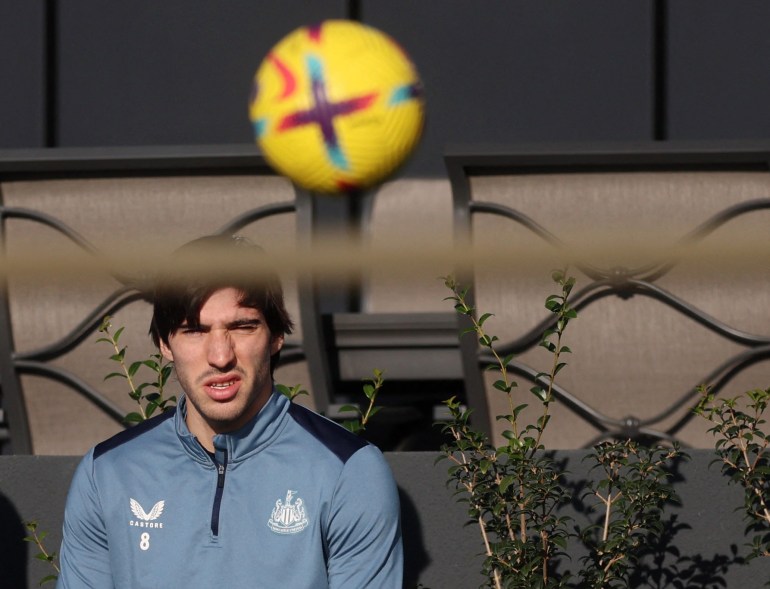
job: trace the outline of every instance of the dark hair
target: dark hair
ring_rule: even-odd
[[[264,316],[272,337],[290,334],[294,325],[284,305],[283,292],[279,278],[267,265],[267,258],[262,249],[244,238],[225,235],[211,235],[194,240],[184,245],[174,252],[156,277],[153,290],[153,315],[150,327],[150,334],[155,345],[159,346],[161,341],[168,345],[170,336],[185,323],[195,327],[200,319],[200,311],[207,300],[216,290],[232,287],[242,292],[241,305],[261,311]],[[280,351],[271,357],[270,368],[273,373],[279,359]]]

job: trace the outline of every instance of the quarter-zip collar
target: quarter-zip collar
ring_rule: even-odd
[[[224,434],[215,435],[213,440],[216,455],[226,451],[228,463],[234,465],[258,452],[271,443],[280,433],[285,426],[288,418],[287,414],[290,404],[289,400],[274,389],[266,404],[257,415],[241,428],[235,431]],[[202,447],[191,433],[186,423],[187,401],[184,394],[179,401],[175,417],[176,432],[186,452],[196,461],[212,467],[212,461],[209,455]]]

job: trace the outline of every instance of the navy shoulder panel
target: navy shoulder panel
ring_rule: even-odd
[[[97,445],[94,450],[94,459],[117,447],[122,445],[153,429],[167,420],[173,418],[177,410],[176,407],[140,423],[121,432]]]
[[[368,445],[368,442],[331,421],[302,406],[292,403],[289,409],[289,413],[296,422],[324,445],[344,463],[358,450]]]

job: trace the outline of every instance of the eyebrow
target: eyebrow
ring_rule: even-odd
[[[225,326],[226,329],[233,329],[241,327],[246,327],[255,326],[264,323],[262,319],[258,317],[250,318],[237,319],[227,323]],[[199,329],[207,331],[211,329],[211,325],[204,324],[199,322],[191,323],[186,321],[179,325],[179,329]]]

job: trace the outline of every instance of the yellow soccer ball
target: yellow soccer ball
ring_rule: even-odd
[[[421,83],[415,67],[402,48],[391,38],[378,30],[353,21],[329,20],[317,25],[302,27],[292,32],[276,44],[263,61],[255,74],[249,111],[257,143],[268,161],[277,171],[308,190],[325,193],[337,193],[361,190],[383,181],[403,163],[416,147],[423,129],[425,107]]]

